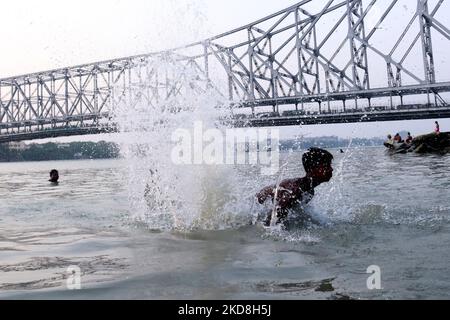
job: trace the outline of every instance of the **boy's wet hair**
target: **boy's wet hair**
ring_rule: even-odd
[[[316,167],[322,165],[327,165],[331,164],[334,158],[332,154],[329,152],[325,150],[318,148],[311,148],[303,155],[302,159],[303,165],[306,171],[310,171]]]

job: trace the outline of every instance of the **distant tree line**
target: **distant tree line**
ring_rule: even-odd
[[[384,138],[372,138],[368,139],[364,138],[344,139],[334,136],[329,137],[303,138],[285,140],[281,141],[281,150],[305,150],[312,147],[329,148],[346,148],[350,145],[356,147],[370,147],[383,146]]]
[[[88,159],[101,159],[118,158],[120,155],[120,150],[118,144],[101,141],[97,143],[91,142],[74,142],[66,144],[47,143],[45,144],[34,144],[28,145],[24,150],[17,150],[16,148],[12,148],[7,144],[0,144],[0,162],[42,161],[63,160]]]
[[[0,162],[40,161],[66,160],[87,159],[111,159],[120,157],[120,149],[118,145],[114,143],[101,141],[97,143],[91,142],[74,142],[66,144],[47,143],[45,144],[33,144],[29,145],[23,150],[12,148],[7,144],[0,144]],[[304,138],[285,140],[280,142],[281,150],[305,150],[311,147],[332,148],[347,148],[350,144],[350,140],[332,136],[331,137]],[[382,146],[384,141],[382,138],[376,138],[368,139],[356,138],[351,141],[353,146]]]

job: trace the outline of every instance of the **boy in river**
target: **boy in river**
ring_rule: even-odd
[[[302,160],[306,172],[306,176],[302,178],[288,179],[281,182],[279,186],[273,185],[265,188],[256,195],[258,203],[263,204],[269,199],[274,203],[276,212],[277,224],[284,223],[288,216],[288,211],[300,204],[306,204],[310,202],[314,195],[314,189],[323,183],[330,181],[333,175],[332,160],[333,162],[333,155],[325,150],[317,148],[311,148],[303,155]],[[270,227],[272,218],[272,211],[265,220],[265,225]]]
[[[50,171],[50,177],[49,182],[51,182],[53,184],[58,184],[59,176],[59,172],[55,169],[54,169]]]

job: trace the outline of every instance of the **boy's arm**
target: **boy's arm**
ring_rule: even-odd
[[[270,197],[273,199],[274,198],[274,194],[275,186],[270,186],[261,190],[256,196],[259,203],[262,204]]]
[[[297,180],[285,180],[280,183],[277,195],[277,199],[278,205],[283,208],[287,207],[290,200],[294,194],[293,193],[297,183]],[[272,200],[275,198],[276,186],[272,184],[272,186],[267,187],[262,190],[256,195],[259,203],[262,204],[270,197]]]

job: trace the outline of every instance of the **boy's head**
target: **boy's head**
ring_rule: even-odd
[[[314,178],[319,182],[327,182],[331,180],[333,173],[332,162],[334,158],[332,154],[325,150],[317,148],[311,148],[303,155],[302,159],[303,165],[308,176]]]
[[[59,174],[57,170],[54,169],[50,171],[50,180],[48,181],[53,182],[55,183],[58,182],[59,178]]]

